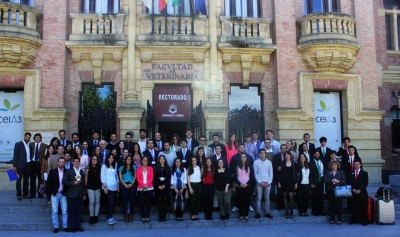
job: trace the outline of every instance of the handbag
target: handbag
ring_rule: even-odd
[[[181,194],[179,193],[177,194],[176,194],[175,198],[172,203],[172,208],[174,211],[179,210],[184,211],[185,205],[185,201]]]
[[[352,185],[341,185],[343,186],[337,185],[339,186],[335,186],[334,191],[335,197],[338,198],[348,198],[352,197],[351,186]]]
[[[46,188],[45,184],[41,184],[40,183],[39,188],[38,190],[39,194],[44,195],[42,194],[46,194]]]

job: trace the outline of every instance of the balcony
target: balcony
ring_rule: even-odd
[[[6,2],[0,2],[0,67],[18,68],[22,68],[33,61],[36,57],[37,50],[42,44],[41,36],[37,29],[37,23],[42,18],[42,14],[36,9],[26,5]]]
[[[335,13],[320,13],[307,15],[299,19],[297,23],[301,30],[301,35],[298,44],[298,49],[302,54],[302,58],[309,68],[316,72],[338,72],[343,73],[353,67],[356,60],[356,56],[360,48],[357,42],[355,28],[356,30],[356,22],[354,18],[347,14]]]
[[[118,62],[122,62],[122,52],[127,46],[123,29],[124,29],[125,14],[70,14],[72,21],[72,30],[66,45],[72,52],[72,60],[76,63],[78,63],[78,71],[92,71],[92,76],[96,84],[100,84],[101,82],[102,72],[108,70],[115,71],[119,67],[114,63],[108,63],[111,61]]]
[[[140,31],[136,43],[137,48],[141,51],[141,58],[142,62],[149,62],[153,60],[187,60],[197,62],[204,62],[204,52],[208,50],[210,45],[207,28],[206,29],[207,17],[203,15],[196,16],[178,15],[139,14],[140,26]]]
[[[243,86],[247,86],[250,78],[250,71],[255,71],[256,64],[267,65],[270,61],[270,55],[274,52],[276,48],[272,41],[270,34],[270,27],[271,19],[259,18],[251,18],[233,17],[221,16],[220,19],[222,33],[218,45],[219,50],[223,52],[223,62],[227,64],[234,62],[241,62],[243,75]],[[265,71],[265,67],[259,67],[260,71]]]

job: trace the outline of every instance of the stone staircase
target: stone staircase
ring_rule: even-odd
[[[271,219],[263,217],[259,219],[254,218],[255,212],[249,212],[250,221],[238,221],[238,212],[232,212],[229,220],[219,221],[219,212],[214,212],[213,215],[214,220],[210,221],[205,221],[203,212],[199,213],[200,221],[191,221],[189,211],[185,212],[183,217],[184,221],[179,222],[175,221],[174,213],[171,212],[167,213],[167,222],[158,222],[158,215],[156,205],[152,206],[150,217],[150,223],[142,223],[139,206],[137,204],[135,208],[133,222],[129,223],[125,223],[122,213],[122,207],[117,205],[115,211],[114,218],[118,223],[109,226],[106,222],[106,214],[99,214],[99,221],[96,225],[88,225],[89,216],[87,213],[87,207],[83,209],[86,211],[82,216],[85,221],[82,225],[83,229],[92,230],[97,229],[101,230],[116,229],[128,229],[177,228],[216,227],[249,226],[290,224],[307,223],[316,223],[327,224],[329,219],[327,216],[320,216],[316,217],[311,215],[307,217],[302,217],[298,215],[298,211],[294,209],[294,218],[290,219],[286,219],[284,210],[277,211],[275,203],[271,203],[271,215],[275,218]],[[51,207],[47,206],[47,202],[46,198],[38,198],[27,200],[17,201],[14,192],[10,191],[0,191],[0,231],[6,230],[27,231],[39,230],[44,231],[53,229],[51,222]],[[400,198],[396,197],[395,201],[396,219],[400,219]],[[370,198],[374,196],[378,186],[369,189]],[[350,216],[345,214],[343,218],[343,222],[349,221]],[[324,200],[324,207],[328,207],[328,201]],[[346,213],[346,201],[344,199],[344,213]],[[309,208],[308,212],[310,215],[311,211]],[[61,215],[59,215],[60,221],[61,224]]]

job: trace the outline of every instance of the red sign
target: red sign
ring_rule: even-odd
[[[189,121],[191,116],[192,104],[191,99],[190,90],[189,86],[175,85],[156,85],[154,91],[154,106],[155,119],[158,121]]]

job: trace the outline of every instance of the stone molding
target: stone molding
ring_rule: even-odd
[[[173,62],[179,61],[190,62],[203,63],[206,57],[205,52],[209,50],[210,45],[209,43],[205,43],[199,46],[155,46],[147,45],[146,43],[137,41],[136,46],[140,52],[140,58],[142,62],[164,62],[168,61]]]

